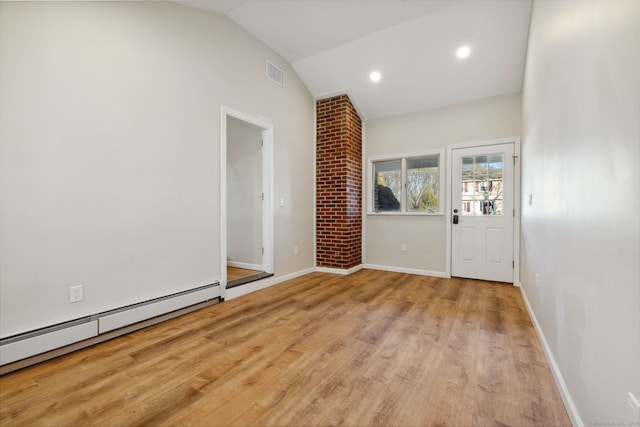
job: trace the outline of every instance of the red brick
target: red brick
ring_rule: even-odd
[[[316,214],[317,262],[318,266],[333,268],[349,268],[361,264],[362,213],[362,123],[347,95],[341,95],[332,98],[316,101],[317,130],[316,135]]]

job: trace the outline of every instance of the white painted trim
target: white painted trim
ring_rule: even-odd
[[[327,267],[316,267],[315,270],[317,272],[333,274],[342,275],[348,275],[358,271],[364,268],[364,267],[363,263],[359,265],[349,269],[325,268]]]
[[[479,147],[486,146],[507,144],[508,143],[514,143],[520,141],[520,137],[513,136],[515,137],[502,138],[490,140],[486,140],[471,142],[464,142],[455,144],[451,144],[447,145],[447,150],[459,149]]]
[[[438,157],[439,173],[439,183],[445,182],[445,153],[444,149],[434,149],[425,151],[401,153],[390,155],[373,156],[366,159],[366,175],[364,179],[366,183],[367,200],[365,208],[366,215],[373,216],[440,216],[444,215],[444,207],[439,203],[439,212],[409,212],[402,209],[406,209],[406,191],[402,191],[401,212],[377,212],[372,209],[373,200],[371,196],[373,193],[373,163],[380,161],[401,160],[401,177],[402,181],[401,188],[406,188],[406,159],[425,157]],[[440,203],[444,199],[445,191],[444,187],[440,185],[438,191],[438,199]]]
[[[521,172],[521,142],[520,137],[512,137],[508,138],[453,144],[448,145],[446,151],[446,163],[447,167],[446,180],[446,207],[445,211],[446,237],[445,271],[448,276],[451,277],[451,223],[452,219],[451,192],[452,150],[457,149],[470,148],[486,146],[514,143],[514,155],[518,157],[514,167],[514,207],[515,211],[513,243],[514,270],[513,275],[513,281],[514,287],[519,282],[520,276],[520,241],[521,207],[521,191],[520,184],[521,180],[520,176]]]
[[[556,383],[558,387],[565,407],[571,420],[572,426],[584,427],[584,423],[573,400],[559,368],[540,325],[524,291],[524,288],[520,287],[521,294],[528,312],[542,345]]]
[[[263,245],[264,249],[262,270],[268,273],[274,273],[274,182],[273,163],[274,129],[272,124],[266,122],[223,105],[221,105],[221,123],[220,128],[221,132],[220,147],[220,241],[220,264],[221,278],[220,282],[222,299],[227,299],[226,292],[227,276],[226,272],[227,258],[227,130],[227,117],[230,116],[258,127],[262,129],[263,148],[262,153],[262,165],[263,173],[262,180],[264,197],[263,214]]]
[[[226,295],[227,273],[226,269],[227,255],[227,114],[226,107],[222,105],[221,110],[220,132],[221,132],[219,147],[220,145],[220,202],[220,265],[219,263],[220,273],[221,298],[225,299]]]
[[[272,125],[267,123],[262,122],[264,127],[262,132],[263,144],[262,156],[263,182],[264,203],[263,208],[263,243],[264,247],[263,262],[263,272],[274,274],[274,256],[275,238],[274,234],[275,212],[275,188],[274,165],[274,129]]]
[[[409,212],[405,212],[390,211],[386,212],[367,212],[366,215],[370,217],[404,217],[419,216],[424,217],[429,216],[434,217],[443,216],[446,214],[443,212],[413,212],[415,211]]]
[[[443,278],[450,278],[450,276],[445,272],[427,271],[429,270],[415,269],[389,266],[370,264],[364,264],[364,268],[367,269],[386,271],[418,275],[429,276]]]
[[[521,218],[521,147],[521,143],[520,138],[514,138],[514,154],[516,157],[516,161],[514,167],[514,207],[515,211],[513,244],[514,270],[513,276],[514,286],[520,286],[520,240]]]
[[[315,99],[313,101],[313,154],[313,204],[313,267],[317,267],[317,103]]]
[[[292,273],[282,276],[278,277],[274,277],[274,283],[272,284],[278,284],[287,281],[295,279],[312,273],[315,272],[315,268],[309,268],[307,269],[301,270],[297,272]]]
[[[225,301],[227,301],[238,297],[243,296],[256,291],[267,288],[274,285],[274,281],[272,277],[240,285],[226,290],[225,297]]]
[[[368,195],[366,192],[369,185],[367,175],[368,177],[366,150],[366,122],[362,121],[361,125],[362,135],[362,142],[361,140],[362,148],[362,189],[361,187],[362,195],[362,204],[361,208],[362,212],[361,225],[361,263],[364,264],[366,260],[366,219],[367,213]]]
[[[452,251],[451,237],[452,229],[451,224],[452,218],[451,213],[452,209],[451,194],[451,182],[452,178],[451,174],[452,166],[452,148],[447,145],[445,163],[446,161],[445,186],[445,231],[445,274],[449,277],[451,277],[451,249]]]
[[[239,262],[227,260],[227,266],[244,269],[257,270],[262,271],[263,266],[262,265]]]
[[[423,157],[433,157],[437,155],[441,157],[444,155],[444,149],[433,149],[429,150],[413,152],[406,152],[388,155],[383,155],[367,157],[369,162],[375,161],[398,160],[402,158],[407,158],[407,159]]]
[[[293,273],[284,276],[267,278],[253,282],[234,287],[227,290],[225,301],[228,300],[240,297],[251,293],[260,290],[273,286],[277,284],[309,274],[315,271],[314,267]]]

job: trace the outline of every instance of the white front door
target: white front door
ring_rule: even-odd
[[[452,244],[451,271],[452,276],[513,283],[514,277],[514,143],[501,144],[457,149],[452,149],[452,208],[451,240]]]

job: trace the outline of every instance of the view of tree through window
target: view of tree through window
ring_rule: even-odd
[[[375,211],[400,211],[401,187],[401,160],[374,162],[374,203]]]
[[[373,200],[372,207],[374,212],[413,212],[434,213],[439,211],[439,186],[440,182],[439,155],[379,161],[372,162],[373,170]]]
[[[407,159],[407,211],[430,212],[434,212],[438,211],[438,196],[439,180],[438,157],[426,157],[428,158]]]

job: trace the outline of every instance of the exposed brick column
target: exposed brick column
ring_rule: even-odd
[[[362,121],[346,94],[316,101],[317,134],[316,141],[316,207],[317,267],[347,269],[360,265],[362,261]]]

